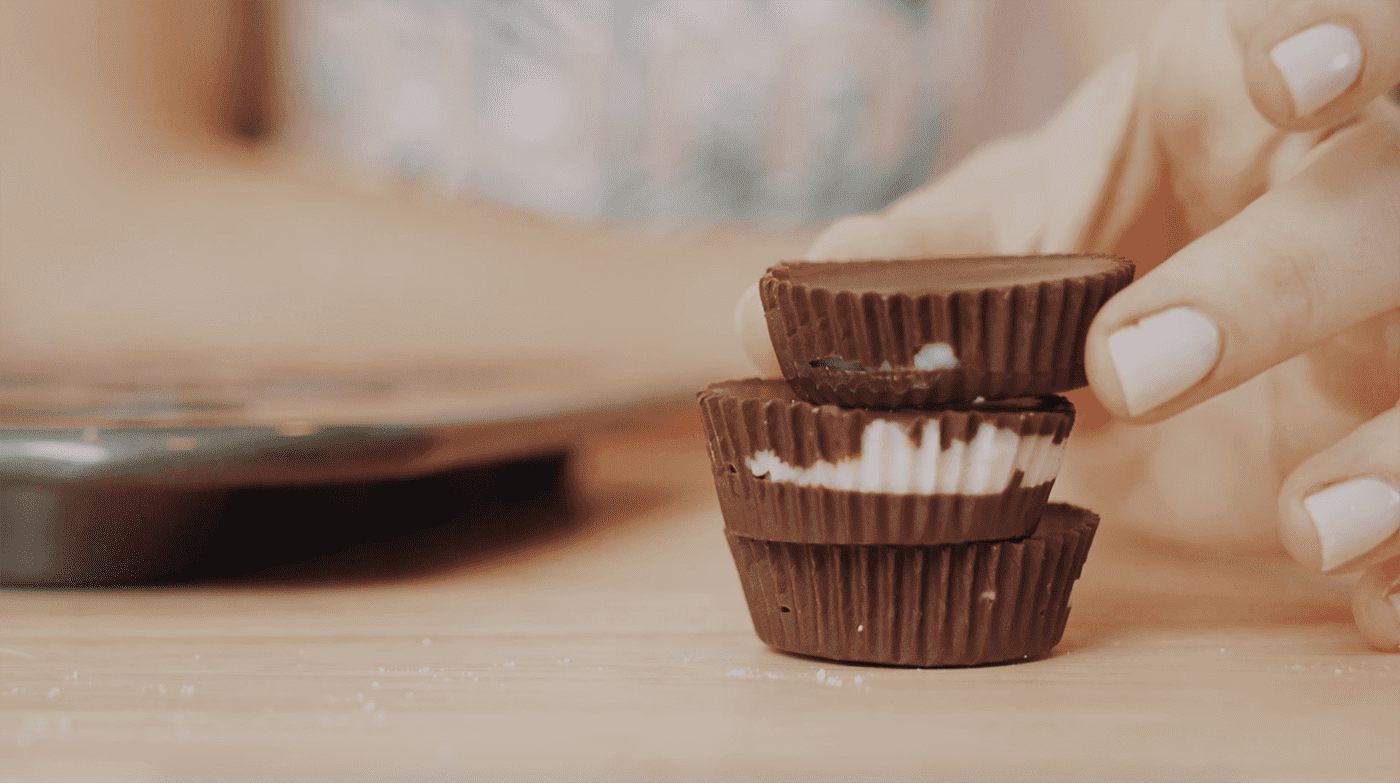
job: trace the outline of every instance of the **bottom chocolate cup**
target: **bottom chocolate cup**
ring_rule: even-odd
[[[1045,654],[1060,641],[1068,617],[1072,585],[1079,575],[1100,519],[1092,511],[1067,504],[1050,503],[1034,535],[1023,540],[923,546],[801,544],[758,540],[726,531],[757,634],[763,642],[782,651],[841,661],[907,666],[963,666],[1020,660]]]

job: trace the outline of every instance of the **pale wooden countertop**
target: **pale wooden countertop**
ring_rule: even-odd
[[[579,454],[583,510],[574,521],[546,529],[522,522],[526,540],[443,553],[453,538],[400,542],[398,548],[431,547],[431,565],[374,581],[353,580],[387,550],[360,552],[279,574],[281,586],[258,580],[164,591],[0,592],[0,779],[497,780],[906,779],[1395,780],[1400,773],[1400,657],[1370,650],[1351,625],[1346,583],[1308,577],[1283,564],[1204,561],[1144,550],[1105,524],[1078,585],[1067,635],[1052,657],[1028,664],[961,670],[905,670],[832,664],[775,653],[755,638],[723,537],[695,414],[657,418],[637,436],[618,430],[593,434]]]

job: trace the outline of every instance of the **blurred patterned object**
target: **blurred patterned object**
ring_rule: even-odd
[[[925,2],[694,0],[416,2],[307,0],[288,11],[294,94],[306,97],[293,129],[306,144],[365,171],[402,176],[453,195],[469,194],[558,216],[670,228],[700,222],[781,226],[825,221],[849,212],[876,210],[924,181],[936,162],[944,109],[937,90],[936,10]]]

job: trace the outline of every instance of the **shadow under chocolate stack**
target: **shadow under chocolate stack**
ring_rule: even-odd
[[[754,379],[713,384],[699,395],[726,532],[759,638],[777,649],[836,660],[919,666],[969,665],[1031,658],[1048,652],[1063,635],[1072,583],[1078,577],[1099,519],[1090,510],[1047,502],[1074,417],[1073,405],[1052,393],[1084,385],[1082,339],[1101,303],[1131,280],[1133,266],[1120,259],[1098,255],[1021,258],[941,259],[778,265],[759,284],[773,342],[788,381]]]

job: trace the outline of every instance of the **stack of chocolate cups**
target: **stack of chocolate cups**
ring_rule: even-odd
[[[1132,280],[1134,265],[1112,256],[1063,256],[906,259],[831,263],[784,263],[767,270],[759,286],[770,335],[786,380],[750,379],[713,384],[698,395],[727,536],[759,638],[776,649],[833,660],[909,666],[959,666],[1030,659],[1050,651],[1063,635],[1073,582],[1078,578],[1099,520],[1090,510],[1048,501],[1074,418],[1074,406],[1056,393],[1085,386],[1084,348],[1086,329],[1103,303]]]

